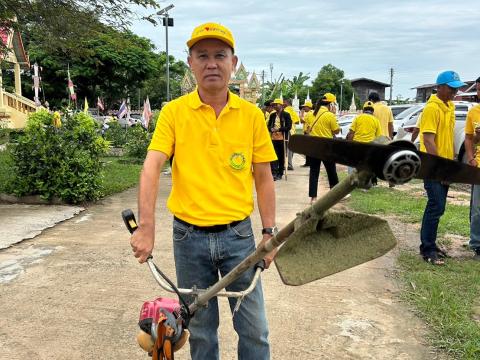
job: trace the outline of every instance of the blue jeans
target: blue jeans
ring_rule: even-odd
[[[480,248],[480,185],[473,185],[472,190],[470,208],[470,240],[469,244],[471,249],[475,250]]]
[[[436,240],[439,221],[445,210],[447,195],[449,187],[448,185],[444,185],[437,181],[424,180],[424,187],[427,193],[428,199],[422,221],[421,234],[420,232],[421,239],[420,252],[423,256],[434,257],[436,256]]]
[[[219,274],[224,276],[256,249],[250,218],[249,217],[235,226],[221,232],[211,233],[198,230],[174,220],[173,225],[173,232],[174,254],[178,286],[182,288],[190,288],[194,286],[203,289],[208,288],[219,280]],[[238,359],[243,360],[257,359],[262,360],[270,359],[270,352],[268,340],[268,326],[265,313],[263,294],[260,280],[254,291],[244,298],[238,311],[233,316],[233,326],[239,337],[238,344]],[[219,359],[218,336],[219,314],[217,298],[215,297],[208,301],[208,306],[198,310],[190,321],[189,329],[191,333],[190,340],[190,350],[192,360],[214,360]],[[254,274],[254,268],[245,271],[235,282],[226,287],[227,291],[236,291],[245,290],[250,284]],[[230,308],[232,312],[237,300],[228,298]]]

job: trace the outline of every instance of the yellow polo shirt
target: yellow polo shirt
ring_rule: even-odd
[[[379,121],[376,117],[372,115],[367,113],[363,113],[355,117],[350,127],[350,130],[354,131],[354,135],[353,140],[360,142],[371,142],[377,137],[381,135],[380,125]]]
[[[380,126],[381,134],[387,137],[391,136],[389,134],[389,123],[393,123],[393,114],[390,108],[386,105],[380,102],[376,102],[378,103],[374,103],[374,111],[373,115],[379,120]]]
[[[475,127],[480,127],[480,103],[469,110],[467,114],[465,128],[465,134],[472,135],[474,135],[475,131]],[[480,168],[480,154],[479,147],[480,149],[480,144],[476,144],[475,147],[475,158],[477,162],[477,166],[479,166]]]
[[[270,162],[277,159],[261,110],[254,105],[229,92],[229,100],[217,119],[213,107],[203,103],[196,90],[188,94],[169,102],[161,111],[151,143],[148,150],[161,151],[169,157],[174,154],[172,173],[172,188],[167,204],[170,211],[180,219],[199,226],[207,226],[228,223],[246,218],[253,210],[253,181],[252,164]]]
[[[304,117],[303,119],[304,123],[303,130],[304,128],[304,132],[306,128],[311,126],[313,124],[315,117],[313,114],[313,110],[311,110],[309,111],[304,113]]]
[[[327,138],[333,138],[334,133],[339,127],[335,114],[329,111],[326,107],[322,106],[319,110],[314,119],[312,123],[313,127],[310,135],[315,136]]]
[[[438,156],[439,156],[449,159],[454,159],[454,145],[455,105],[450,101],[446,104],[434,94],[429,99],[422,113],[420,124],[420,134],[427,133],[435,134],[435,140]],[[423,135],[420,138],[420,151],[427,152],[423,140]]]
[[[292,127],[290,131],[290,134],[294,135],[296,133],[296,129],[295,124],[296,124],[300,122],[300,118],[297,112],[294,110],[292,106],[288,106],[284,108],[284,112],[285,111],[290,115],[292,122]]]

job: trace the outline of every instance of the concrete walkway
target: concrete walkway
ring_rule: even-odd
[[[85,209],[77,206],[45,205],[4,204],[0,204],[0,218],[5,226],[0,229],[0,250],[24,240],[33,238],[38,235],[44,230],[53,226],[60,222],[71,218]]]
[[[24,242],[0,251],[0,263],[24,269],[14,277],[0,283],[0,359],[148,359],[147,355],[136,345],[135,339],[139,310],[144,301],[168,295],[157,286],[145,265],[139,265],[133,257],[128,241],[129,237],[120,217],[121,210],[129,207],[136,211],[136,189],[132,189],[106,199],[88,208],[78,216],[46,230],[32,240]],[[423,359],[435,357],[430,348],[424,344],[425,327],[398,298],[398,288],[393,277],[395,250],[382,258],[301,287],[288,287],[282,284],[273,266],[263,274],[263,280],[272,349],[272,359]],[[299,156],[295,156],[296,169],[289,173],[288,181],[277,181],[277,222],[280,227],[293,219],[296,213],[308,205],[308,169],[297,167],[304,160]],[[157,237],[154,257],[158,266],[174,279],[174,271],[171,238],[171,216],[165,208],[171,178],[162,176],[157,208]],[[232,328],[226,299],[220,299],[222,318],[219,332],[222,359],[236,359],[236,336]],[[255,233],[259,234],[261,226],[256,210],[252,216]],[[408,234],[407,228],[402,225],[394,230],[400,239]],[[188,346],[176,354],[176,359],[189,359]]]

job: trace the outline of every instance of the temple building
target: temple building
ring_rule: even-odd
[[[258,99],[261,97],[261,84],[255,72],[250,75],[242,62],[230,80],[229,85],[230,90],[249,102],[256,104]],[[196,80],[189,68],[182,79],[181,86],[182,95],[194,90],[196,85]]]
[[[28,56],[25,51],[20,33],[12,28],[10,29],[0,29],[0,40],[7,51],[0,53],[0,62],[3,66],[6,62],[8,67],[13,65],[14,72],[15,92],[13,93],[6,92],[3,87],[2,73],[0,69],[0,121],[10,128],[22,128],[25,126],[28,114],[36,111],[37,107],[34,101],[22,96],[21,83],[21,70],[28,70],[30,65]]]

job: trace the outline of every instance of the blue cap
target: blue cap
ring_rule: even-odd
[[[436,83],[438,85],[447,85],[450,87],[455,88],[459,88],[466,85],[466,84],[461,81],[459,76],[456,72],[452,71],[444,71],[438,75]]]

